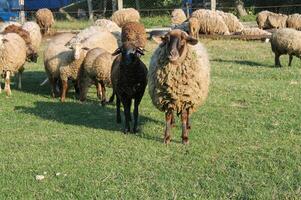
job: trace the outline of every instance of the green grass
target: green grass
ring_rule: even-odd
[[[170,15],[160,15],[162,16],[157,16],[143,17],[142,16],[141,21],[145,26],[146,28],[161,27],[167,27],[171,25],[171,19]]]
[[[6,98],[4,94],[0,94],[0,182],[1,188],[0,199],[216,199],[299,199],[301,195],[301,134],[301,105],[300,96],[301,74],[300,61],[295,59],[291,68],[287,67],[287,57],[282,58],[283,68],[273,68],[273,55],[268,44],[257,42],[213,40],[202,40],[209,52],[211,60],[211,80],[210,93],[207,103],[192,116],[192,127],[189,146],[182,146],[180,136],[180,125],[173,129],[173,142],[167,146],[162,144],[164,124],[164,114],[154,109],[147,91],[140,106],[140,122],[142,130],[138,135],[124,135],[121,131],[123,126],[115,124],[115,108],[111,105],[104,108],[99,105],[94,88],[90,89],[88,102],[82,104],[75,100],[73,89],[68,94],[67,102],[63,104],[57,99],[49,98],[49,86],[39,87],[45,76],[41,59],[37,64],[28,64],[24,75],[22,92],[14,89],[12,98]],[[149,43],[144,60],[147,64],[155,45]],[[35,180],[35,175],[42,175],[46,172],[45,179],[39,182]]]
[[[66,21],[68,20],[57,20],[54,25],[54,29],[59,30],[80,30],[84,29],[88,27],[92,24],[90,21],[86,20]]]
[[[248,14],[250,15],[243,16],[239,18],[240,21],[247,22],[256,21],[256,15],[252,14]]]

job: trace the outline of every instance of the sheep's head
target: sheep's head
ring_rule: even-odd
[[[178,63],[181,57],[182,58],[186,56],[187,48],[187,44],[194,45],[198,44],[198,40],[190,36],[185,32],[178,29],[176,29],[169,32],[160,39],[162,40],[161,47],[166,46],[167,54],[168,58],[171,63]]]
[[[4,48],[4,44],[9,41],[4,37],[5,36],[1,34],[0,37],[0,47],[1,49]]]
[[[83,42],[76,42],[71,45],[67,44],[69,45],[65,45],[72,50],[73,50],[74,54],[74,59],[77,60],[81,58],[81,55],[86,53],[86,52],[90,49],[86,47],[81,43]]]
[[[32,46],[31,45],[27,47],[26,53],[27,57],[26,59],[28,62],[32,62],[37,63],[38,55],[38,53],[34,50]]]
[[[136,58],[142,56],[140,55],[144,55],[144,50],[141,48],[134,45],[130,43],[126,42],[120,47],[116,50],[115,51],[112,55],[115,56],[119,54],[121,54],[122,58],[122,61],[127,65],[131,64]]]

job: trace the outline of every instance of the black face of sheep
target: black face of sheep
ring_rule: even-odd
[[[198,40],[190,36],[186,33],[180,30],[173,30],[162,37],[162,46],[165,45],[167,46],[168,57],[171,63],[178,63],[176,62],[182,59],[179,59],[186,56],[185,54],[187,50],[187,43],[192,45],[196,45],[198,42]]]
[[[134,46],[129,44],[124,44],[124,45],[116,50],[113,54],[113,56],[120,54],[122,55],[122,61],[125,65],[129,65],[134,62],[136,58],[142,56],[140,55],[144,55],[143,49]]]

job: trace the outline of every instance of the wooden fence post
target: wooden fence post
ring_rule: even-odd
[[[88,5],[89,19],[91,21],[93,21],[93,9],[92,0],[87,0]]]
[[[20,10],[19,16],[20,18],[21,24],[24,24],[25,22],[25,17],[24,4],[24,0],[19,0]]]
[[[118,0],[118,10],[124,9],[123,8],[123,0]]]

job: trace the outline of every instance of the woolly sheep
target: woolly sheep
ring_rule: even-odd
[[[135,47],[139,47],[143,49],[145,48],[147,41],[147,37],[146,33],[145,28],[142,23],[136,22],[129,22],[124,25],[122,29],[122,33],[121,37],[122,43],[129,42],[131,42]]]
[[[111,18],[113,22],[114,22],[120,27],[121,27],[128,22],[139,22],[140,20],[140,15],[138,11],[133,8],[126,8],[114,12]]]
[[[97,26],[98,26],[112,33],[116,38],[118,42],[118,45],[121,46],[121,28],[114,22],[110,20],[104,19],[99,19],[95,21],[94,25]]]
[[[233,33],[237,32],[241,32],[243,28],[243,26],[241,22],[240,22],[236,16],[231,13],[227,13],[222,11],[216,11],[223,19],[229,30],[229,32]]]
[[[287,27],[289,28],[293,28],[297,30],[301,30],[301,14],[291,14],[293,15],[289,15],[287,21]]]
[[[99,48],[95,48],[93,49],[88,51],[80,70],[79,77],[80,100],[83,101],[85,100],[87,95],[88,89],[90,84],[93,83],[96,85],[98,98],[101,100],[102,105],[105,105],[106,101],[106,85],[110,86],[111,84],[111,69],[113,61],[113,57],[110,53],[103,49]]]
[[[199,38],[200,25],[198,19],[194,17],[190,17],[192,18],[189,18],[188,22],[189,26],[189,32],[190,36],[194,37],[195,38]]]
[[[7,27],[11,25],[14,25],[19,27],[23,26],[21,24],[17,22],[9,21],[10,22],[5,22],[0,25],[0,33],[2,33],[6,28]]]
[[[37,23],[40,27],[41,28],[41,32],[44,36],[44,34],[48,34],[50,29],[53,25],[55,23],[53,14],[52,13],[49,9],[45,8],[41,9],[39,9],[36,13],[36,19]]]
[[[265,10],[266,11],[262,11],[258,13],[256,19],[258,26],[258,28],[263,29],[265,29],[270,28],[268,23],[267,20],[268,16],[273,15],[271,14],[275,14],[275,13]]]
[[[31,43],[33,48],[35,52],[38,52],[42,39],[42,35],[41,34],[39,25],[35,22],[31,21],[29,22],[25,22],[22,27],[24,30],[28,31],[29,34],[31,39]]]
[[[14,73],[18,73],[19,80],[18,81],[18,88],[21,89],[21,75],[24,70],[24,68],[23,67],[26,61],[26,46],[25,41],[17,34],[13,33],[9,33],[4,35],[2,33],[0,36],[0,72],[4,77],[5,75],[5,89],[7,96],[11,96],[10,81],[10,76],[14,74]]]
[[[272,15],[268,16],[267,21],[271,28],[285,28],[286,26],[286,22],[288,17],[287,15],[279,14],[274,14],[276,15]]]
[[[173,113],[175,112],[179,115],[181,115],[182,125],[182,138],[183,144],[188,144],[188,129],[190,129],[190,125],[189,116],[200,106],[204,103],[208,95],[208,90],[210,79],[210,69],[208,56],[205,48],[197,40],[181,30],[172,30],[162,38],[162,44],[156,49],[151,58],[148,79],[149,91],[153,104],[161,111],[165,112],[166,118],[166,126],[165,130],[164,143],[169,143],[171,138],[170,132],[174,121]]]
[[[257,36],[263,35],[270,36],[271,34],[270,32],[257,28],[244,28],[241,32],[242,35],[250,35],[255,36],[259,35]]]
[[[285,29],[280,29],[274,32],[270,40],[271,44],[272,51],[275,53],[275,66],[277,66],[281,67],[280,58],[281,55],[285,54],[289,54],[289,64],[287,65],[291,66],[291,63],[294,55],[295,56],[301,59],[301,41],[300,43],[301,36],[301,32],[293,29],[287,28],[283,28]]]
[[[185,21],[186,21],[187,18],[183,10],[181,9],[174,9],[171,14],[171,20],[172,24],[181,24]]]
[[[200,26],[200,32],[207,34],[219,34],[228,35],[230,34],[229,30],[222,17],[214,11],[202,9],[201,9],[194,11],[191,16],[194,17],[195,17],[199,20]]]

